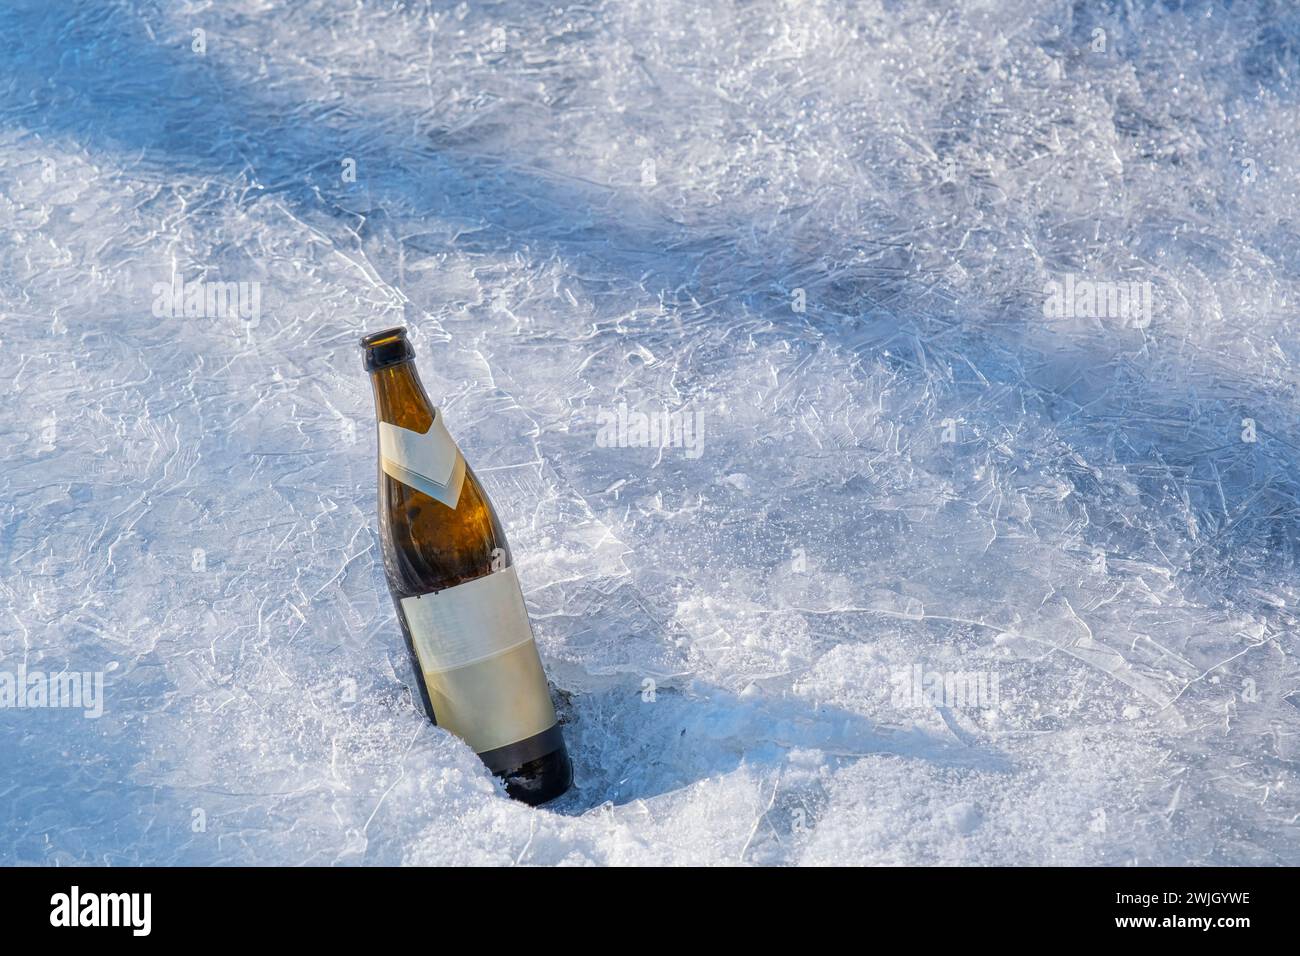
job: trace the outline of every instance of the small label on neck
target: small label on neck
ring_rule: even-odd
[[[465,475],[465,462],[454,440],[444,426],[442,414],[435,410],[434,419],[426,432],[422,433],[400,427],[384,421],[379,421],[379,441],[381,466],[384,472],[395,479],[453,508],[457,506]]]

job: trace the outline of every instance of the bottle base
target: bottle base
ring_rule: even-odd
[[[540,805],[560,796],[570,788],[573,777],[572,764],[565,747],[561,746],[556,750],[526,763],[516,769],[499,774],[510,797],[532,806]]]

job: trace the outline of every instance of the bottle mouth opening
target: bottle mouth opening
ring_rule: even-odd
[[[403,327],[394,327],[365,335],[360,341],[360,345],[365,351],[363,363],[367,371],[374,371],[412,360],[415,352],[407,339],[407,330]]]

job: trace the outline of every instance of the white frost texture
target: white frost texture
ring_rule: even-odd
[[[31,864],[962,864],[1300,864],[1300,339],[1300,16],[1289,2],[997,2],[592,0],[588,2],[7,2],[0,6],[0,475],[0,862]],[[471,750],[419,713],[377,548],[375,424],[359,335],[400,323],[410,328],[423,380],[502,515],[577,770],[574,790],[536,811],[508,799]],[[230,282],[235,309],[175,313],[158,285]],[[102,680],[102,715],[71,697],[59,676]],[[641,415],[669,421],[678,443],[635,427]]]

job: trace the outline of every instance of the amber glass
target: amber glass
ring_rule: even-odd
[[[379,525],[385,570],[425,711],[431,720],[437,721],[401,603],[402,598],[442,591],[514,564],[506,538],[489,498],[468,464],[462,488],[454,508],[388,475],[379,467]],[[395,329],[365,337],[361,343],[366,350],[365,367],[370,371],[377,418],[399,427],[422,433],[430,428],[437,412],[422,386],[403,329]],[[567,791],[572,777],[571,765],[558,729],[485,756],[485,761],[503,779],[510,796],[535,805]],[[508,764],[511,754],[534,752],[540,739],[557,746],[516,766]]]

